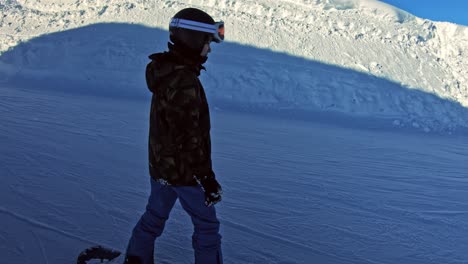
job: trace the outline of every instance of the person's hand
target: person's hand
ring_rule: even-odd
[[[196,175],[194,176],[196,180],[200,185],[204,192],[205,196],[205,205],[209,207],[221,201],[222,199],[222,189],[220,185],[217,181],[214,175],[214,173],[211,174],[206,176],[202,176],[202,177]]]

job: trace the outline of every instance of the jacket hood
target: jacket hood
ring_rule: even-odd
[[[157,89],[157,85],[161,82],[161,79],[167,76],[175,70],[174,67],[175,67],[174,63],[170,60],[168,52],[162,53],[156,53],[149,56],[149,58],[152,61],[147,65],[146,70],[146,80],[148,89],[152,92],[155,93]]]
[[[179,70],[186,69],[193,71],[198,76],[200,75],[200,71],[206,69],[198,62],[194,62],[190,59],[185,57],[173,50],[167,52],[151,54],[148,58],[152,61],[146,66],[146,79],[148,88],[151,92],[155,93],[157,86],[161,81],[161,80],[169,75],[175,71]]]

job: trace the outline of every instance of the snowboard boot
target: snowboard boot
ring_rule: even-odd
[[[136,256],[126,256],[125,260],[123,264],[142,264],[142,262],[140,258]]]

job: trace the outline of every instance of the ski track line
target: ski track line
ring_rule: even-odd
[[[41,222],[29,219],[28,218],[16,213],[10,211],[3,207],[0,207],[0,213],[6,214],[11,216],[17,219],[37,227],[57,233],[73,239],[93,245],[102,245],[106,247],[112,248],[113,247],[104,244],[93,241],[74,235],[70,233],[50,226]]]
[[[343,260],[345,264],[350,260],[347,258],[338,256],[338,255],[331,254],[325,251],[319,250],[315,248],[291,241],[287,239],[278,237],[271,235],[265,234],[247,227],[240,224],[235,223],[222,218],[221,218],[223,225],[233,228],[246,233],[255,235],[261,237],[270,241],[278,241],[282,243],[282,244],[286,244],[291,246],[296,249],[302,248],[308,252],[315,252],[324,256],[331,257],[337,259]],[[364,264],[366,260],[368,263],[373,264],[374,262],[355,256],[355,257],[360,259],[359,263]]]
[[[32,231],[31,231],[33,234],[41,250],[41,253],[46,264],[47,264],[51,263],[48,261],[47,255],[45,251],[45,249],[42,242],[36,232]]]

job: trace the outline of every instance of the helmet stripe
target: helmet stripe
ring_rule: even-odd
[[[205,32],[208,33],[216,33],[218,28],[214,25],[199,22],[190,20],[174,18],[171,21],[170,26],[172,27],[176,27],[188,29]]]

